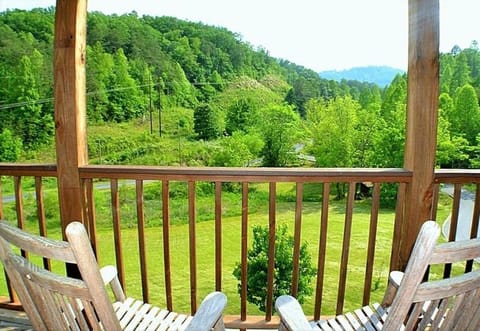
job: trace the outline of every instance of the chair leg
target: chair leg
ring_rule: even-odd
[[[279,326],[278,331],[289,331],[288,329],[282,321],[281,320]]]
[[[218,321],[216,323],[213,329],[215,331],[224,331],[225,329],[223,318],[224,317],[220,317]]]

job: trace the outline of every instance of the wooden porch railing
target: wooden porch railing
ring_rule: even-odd
[[[180,272],[188,274],[189,284],[182,284],[183,298],[189,302],[189,309],[194,314],[200,297],[207,291],[218,290],[225,291],[230,298],[225,321],[228,328],[262,328],[275,327],[277,321],[272,310],[274,283],[274,240],[277,223],[287,222],[292,226],[294,239],[293,259],[294,265],[291,293],[296,295],[299,283],[299,248],[305,234],[306,210],[317,212],[315,242],[308,242],[314,253],[314,264],[317,270],[313,295],[306,304],[315,319],[325,314],[341,313],[345,308],[346,295],[354,290],[357,304],[367,304],[378,282],[386,284],[389,266],[383,266],[385,273],[375,278],[379,268],[376,253],[384,243],[394,251],[399,245],[392,242],[392,232],[399,229],[402,220],[403,193],[411,178],[411,173],[402,169],[370,169],[228,168],[189,168],[114,166],[86,166],[79,169],[84,195],[84,212],[92,242],[101,262],[116,263],[122,284],[128,289],[131,281],[139,283],[144,301],[152,301],[162,297],[167,308],[179,311],[173,300],[180,297],[174,275]],[[267,308],[264,315],[247,303],[246,267],[251,225],[255,223],[251,218],[249,196],[252,187],[261,183],[268,187],[268,197],[265,203],[266,222],[270,231],[269,268],[267,279]],[[56,168],[52,165],[36,165],[0,164],[0,175],[13,178],[13,196],[16,220],[19,227],[25,228],[22,178],[33,177],[39,234],[47,235],[47,220],[43,198],[42,182],[48,177],[56,177]],[[242,272],[239,295],[236,284],[231,278],[231,261],[225,261],[225,235],[229,230],[224,215],[226,206],[222,203],[223,183],[236,183],[240,188],[240,225],[236,245]],[[171,184],[181,181],[187,188],[184,210],[185,218],[188,222],[186,244],[185,268],[178,270],[178,261],[172,261],[172,252],[180,240],[172,234]],[[480,171],[451,171],[441,170],[436,173],[435,208],[431,215],[436,216],[440,183],[454,183],[450,234],[457,226],[460,191],[466,184],[476,183],[476,195],[479,196]],[[212,209],[214,217],[210,239],[199,238],[198,209],[196,187],[202,182],[214,183]],[[121,195],[122,185],[126,181],[135,187],[133,206],[135,217],[137,243],[126,243],[122,237],[126,221],[122,207],[126,203]],[[343,182],[348,188],[343,210],[342,233],[330,234],[331,216],[328,211],[334,207],[330,196],[332,185]],[[154,228],[160,234],[153,244],[150,236],[149,217],[145,210],[145,187],[153,183],[159,185],[161,192],[157,210],[162,223]],[[96,208],[108,208],[111,212],[113,258],[99,250]],[[380,206],[381,187],[386,183],[398,183],[397,211],[391,220],[383,216]],[[278,220],[279,188],[284,183],[291,183],[295,190],[295,202],[288,204],[292,217],[288,220]],[[372,182],[371,203],[364,222],[359,221],[358,204],[355,199],[357,183]],[[322,183],[322,193],[316,202],[304,202],[305,184]],[[124,255],[134,253],[127,249],[136,250],[139,270],[135,276],[130,273],[131,266],[126,265]],[[110,192],[110,200],[107,204],[97,201],[100,189],[95,183],[101,180]],[[359,273],[364,277],[361,288],[351,289],[351,278]],[[353,261],[350,257],[353,250],[364,250],[365,260]],[[392,231],[385,233],[378,233],[378,222],[390,223]],[[198,257],[211,252],[211,266],[201,265]],[[329,251],[332,240],[342,242],[336,255]],[[2,187],[0,182],[0,218],[5,218]],[[338,280],[336,284],[325,283],[328,274],[333,272]],[[480,199],[476,199],[474,217],[476,221],[480,212]],[[210,284],[208,290],[198,285],[207,277]],[[472,222],[472,234],[478,230],[478,222]],[[11,290],[0,294],[14,299]],[[360,230],[360,223],[369,228]],[[149,256],[155,253],[154,263]],[[326,259],[330,253],[335,258]],[[333,286],[336,291],[326,291]],[[163,293],[156,293],[159,287]]]

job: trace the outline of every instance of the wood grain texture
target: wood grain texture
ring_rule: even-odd
[[[417,234],[423,222],[431,218],[436,144],[438,109],[439,83],[439,0],[409,0],[408,80],[407,85],[407,110],[404,167],[412,172],[412,181],[407,185],[405,205],[405,220],[399,238],[394,239],[400,241],[400,258],[395,268],[403,269],[406,265]]]
[[[77,220],[83,222],[82,203],[82,197],[78,167],[88,164],[86,137],[86,80],[85,73],[87,0],[57,0],[56,7],[54,45],[54,87],[55,129],[59,199],[61,218],[63,229],[70,221]]]
[[[126,298],[114,266],[99,268],[84,225],[78,222],[71,222],[67,227],[65,232],[68,242],[56,241],[28,233],[4,222],[0,222],[0,258],[18,294],[22,304],[35,330],[154,330],[158,329],[212,330],[224,330],[222,315],[227,301],[225,295],[220,292],[212,292],[203,301],[194,317],[165,310],[132,298]],[[45,256],[61,261],[76,264],[81,274],[81,279],[76,279],[49,271],[38,265],[34,264],[20,254],[14,253],[12,245],[36,255]],[[104,285],[110,285],[116,299],[112,302]]]
[[[424,275],[431,263],[444,263],[465,262],[474,257],[480,257],[480,240],[476,239],[438,244],[437,241],[440,235],[440,227],[434,221],[427,221],[422,226],[416,241],[406,269],[405,273],[397,271],[391,273],[388,287],[381,305],[376,303],[368,305],[345,314],[329,319],[312,321],[312,328],[307,328],[308,321],[296,299],[290,296],[283,296],[277,299],[276,306],[281,319],[281,326],[287,330],[418,330],[442,330],[446,331],[455,330],[478,330],[480,326],[480,307],[480,270],[476,270],[444,279],[437,279],[424,281]]]

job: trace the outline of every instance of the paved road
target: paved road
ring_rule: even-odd
[[[110,189],[110,183],[108,182],[95,182],[94,185],[95,189]],[[7,203],[11,203],[15,201],[15,195],[13,194],[4,195],[2,200],[4,204]],[[135,185],[136,181],[134,180],[120,180],[119,182],[119,186],[128,185]],[[32,192],[23,192],[23,195],[24,199],[31,197],[35,198],[36,193],[34,191]],[[155,182],[154,180],[143,180],[144,184],[146,183]]]
[[[465,240],[470,239],[470,231],[472,222],[475,194],[472,192],[462,189],[459,209],[459,213],[457,227],[457,231],[456,235],[455,240]],[[450,224],[451,214],[450,214],[445,221],[442,230],[443,235],[447,238],[449,237]],[[453,185],[445,185],[441,190],[453,197],[454,190]],[[476,236],[480,238],[480,228]]]

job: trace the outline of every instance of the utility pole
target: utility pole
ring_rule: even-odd
[[[153,118],[152,101],[152,86],[151,77],[151,73],[149,73],[149,106],[150,124],[150,134],[153,134]]]
[[[162,113],[161,96],[161,85],[159,80],[157,87],[158,85],[158,111],[159,129],[159,135],[161,138],[162,134]]]

